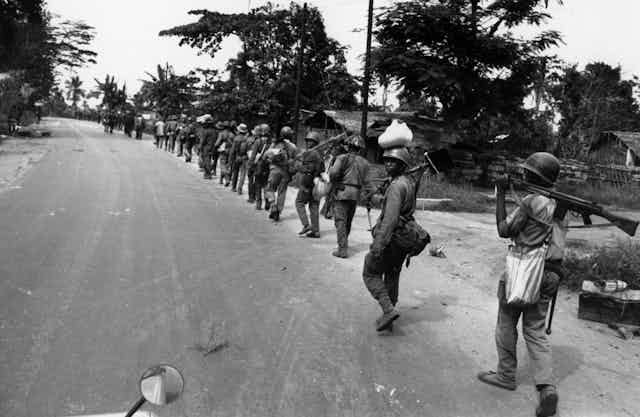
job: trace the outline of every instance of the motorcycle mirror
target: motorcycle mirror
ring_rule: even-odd
[[[182,394],[184,386],[184,380],[180,372],[175,367],[168,365],[159,365],[148,368],[143,374],[139,384],[141,394],[147,402],[157,405],[165,405],[174,402]]]

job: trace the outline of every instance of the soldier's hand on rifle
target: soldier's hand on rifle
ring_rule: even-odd
[[[508,189],[510,180],[508,175],[502,175],[498,177],[497,177],[495,181],[495,184],[501,192],[502,191]]]

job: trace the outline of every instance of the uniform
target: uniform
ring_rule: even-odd
[[[338,156],[329,170],[329,176],[334,189],[333,215],[337,233],[338,247],[338,251],[342,257],[347,257],[348,240],[354,215],[356,210],[358,200],[361,196],[361,191],[368,195],[367,180],[369,166],[368,162],[360,156],[354,153],[346,153]]]
[[[314,179],[319,176],[325,170],[324,162],[319,152],[310,148],[302,154],[296,164],[296,170],[299,175],[299,188],[295,203],[296,209],[304,230],[309,229],[314,236],[318,236],[319,232],[319,202],[313,196]],[[306,210],[306,205],[309,205],[310,224]]]
[[[240,171],[246,171],[246,148],[244,145],[247,139],[246,134],[239,133],[234,137],[229,156],[229,158],[231,165],[231,190],[236,191],[240,194],[242,194],[242,184],[238,185]]]
[[[365,258],[363,270],[363,278],[365,285],[371,294],[379,303],[385,313],[392,310],[397,303],[399,290],[399,277],[406,254],[395,245],[392,236],[395,229],[403,219],[412,219],[416,206],[415,183],[409,176],[401,175],[392,180],[386,191],[382,204],[382,210],[373,231],[373,242],[368,253]]]
[[[193,149],[197,141],[197,127],[195,122],[190,122],[185,128],[183,134],[185,143],[184,144],[184,148],[185,162],[191,162],[192,159]]]
[[[262,209],[262,204],[263,190],[267,183],[269,174],[269,168],[268,161],[265,159],[264,154],[269,146],[271,139],[265,136],[261,136],[256,139],[252,146],[251,153],[251,157],[249,160],[249,164],[253,167],[254,189],[254,197],[257,211]]]
[[[271,209],[270,217],[277,221],[284,207],[288,185],[291,179],[289,171],[289,164],[293,162],[297,149],[294,144],[286,140],[273,143],[266,152],[265,156],[269,162],[269,173],[266,197]]]
[[[201,159],[204,172],[204,179],[212,179],[212,154],[216,143],[216,139],[218,136],[218,132],[212,123],[205,123],[201,131],[201,150],[200,159]]]
[[[165,135],[165,125],[164,121],[160,120],[158,120],[155,124],[154,129],[155,143],[156,147],[161,148]]]
[[[240,172],[239,184],[238,186],[242,191],[245,175],[247,179],[248,197],[247,203],[255,203],[255,189],[254,184],[255,176],[255,162],[252,162],[253,153],[252,149],[257,138],[253,135],[247,137],[247,139],[241,148],[241,152],[245,155],[246,159],[244,166],[245,170]]]
[[[174,119],[168,121],[166,125],[167,137],[165,146],[165,150],[172,152],[176,151],[175,150],[175,143],[177,132],[178,126],[178,122]]]
[[[233,133],[226,127],[219,135],[214,148],[217,153],[218,162],[220,166],[220,184],[224,184],[225,186],[229,186],[231,179],[231,173],[229,156],[234,137]]]

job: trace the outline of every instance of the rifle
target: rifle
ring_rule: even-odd
[[[585,225],[593,227],[591,217],[593,215],[604,218],[617,227],[632,237],[635,235],[639,222],[619,215],[614,214],[606,210],[598,203],[589,201],[548,188],[526,182],[512,177],[508,177],[509,183],[517,188],[553,199],[557,202],[556,208],[554,214],[554,218],[562,221],[569,211],[579,214],[582,218]]]

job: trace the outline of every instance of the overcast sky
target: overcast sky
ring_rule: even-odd
[[[186,14],[191,9],[209,9],[225,13],[246,12],[249,6],[255,7],[267,3],[265,0],[48,0],[49,9],[66,19],[83,20],[95,27],[97,32],[93,47],[98,54],[98,63],[79,71],[87,89],[94,89],[94,78],[104,79],[105,74],[114,75],[119,82],[126,82],[129,92],[136,92],[140,86],[140,79],[146,78],[145,71],[154,72],[157,64],[170,63],[179,74],[196,67],[223,68],[227,60],[238,52],[239,44],[237,40],[228,40],[214,59],[208,55],[198,56],[196,50],[186,46],[178,46],[178,37],[157,37],[160,30],[194,21],[196,17]],[[640,0],[564,0],[562,7],[550,0],[549,11],[554,17],[547,28],[561,31],[565,44],[553,51],[565,60],[583,65],[596,60],[622,66],[626,76],[640,73],[640,49],[638,45]],[[363,29],[366,25],[367,0],[309,0],[308,4],[317,6],[323,14],[328,34],[350,48],[348,52],[349,70],[353,73],[361,73],[360,58],[365,48],[365,31],[353,32],[358,28]],[[393,0],[375,0],[376,7],[388,5]],[[285,5],[289,2],[274,1]]]

